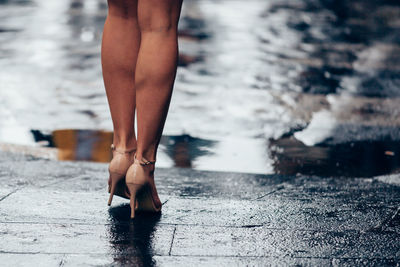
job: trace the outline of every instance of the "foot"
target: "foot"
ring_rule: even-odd
[[[110,192],[111,184],[111,173],[120,175],[125,177],[127,171],[129,167],[133,164],[134,160],[134,153],[136,152],[136,148],[128,149],[121,149],[117,148],[113,145],[111,146],[113,157],[109,165],[109,170],[110,176],[108,180],[108,192]],[[118,183],[115,190],[115,195],[125,198],[129,199],[130,195],[128,190],[126,186],[125,179],[121,179]]]
[[[150,188],[152,201],[157,211],[161,208],[162,204],[157,191],[154,179],[155,161],[148,161],[143,158],[139,160],[136,158],[133,165],[128,169],[126,176],[126,183],[137,184],[143,185],[148,184]],[[137,208],[141,209],[140,205],[137,201],[136,206]]]

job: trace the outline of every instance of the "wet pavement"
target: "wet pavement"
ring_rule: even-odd
[[[398,266],[400,258],[400,176],[396,175],[367,178],[331,178],[314,176],[262,175],[238,173],[197,171],[183,168],[157,168],[156,173],[159,194],[164,205],[161,215],[139,214],[136,221],[129,220],[129,205],[126,199],[116,198],[109,209],[106,204],[107,200],[106,185],[107,165],[103,163],[73,162],[49,160],[12,153],[0,152],[0,224],[2,239],[0,246],[0,261],[7,266],[139,266],[263,266],[267,265],[326,266]]]

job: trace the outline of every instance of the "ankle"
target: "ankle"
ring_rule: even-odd
[[[137,146],[136,138],[135,137],[131,138],[123,138],[117,136],[119,135],[115,135],[113,139],[113,144],[114,148],[121,151],[125,151],[136,150]]]
[[[111,150],[113,155],[113,159],[118,155],[131,158],[133,159],[134,157],[135,151],[136,153],[136,148],[119,148],[115,147],[112,143],[111,148]]]
[[[111,146],[111,150],[114,151],[116,151],[122,153],[132,153],[136,151],[136,145],[115,145],[114,142]]]
[[[136,157],[139,162],[154,162],[155,164],[156,159],[156,154],[155,152],[150,150],[144,151],[139,148],[138,149],[136,153]],[[154,164],[150,164],[153,165],[155,165]]]

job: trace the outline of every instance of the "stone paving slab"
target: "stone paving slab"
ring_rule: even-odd
[[[161,199],[164,203],[162,215],[141,214],[134,222],[129,220],[129,206],[127,200],[116,197],[111,208],[107,207],[107,164],[77,162],[60,162],[0,153],[0,262],[7,262],[11,266],[27,266],[31,263],[43,266],[205,266],[263,266],[267,265],[278,266],[296,265],[307,266],[394,266],[400,262],[400,202],[400,188],[397,183],[383,183],[381,178],[338,178],[297,176],[259,175],[232,173],[202,172],[185,169],[157,169],[157,184]]]
[[[400,193],[399,186],[393,183],[384,183],[379,181],[383,177],[369,178],[356,178],[332,177],[300,176],[293,180],[285,187],[275,193],[291,199],[330,198],[328,199],[345,202],[362,203],[386,204],[394,206],[398,206],[398,200],[400,197]],[[400,175],[393,175],[393,181],[400,182]]]
[[[7,186],[12,188],[31,187],[47,187],[57,189],[61,187],[66,190],[85,191],[100,191],[105,190],[107,178],[107,164],[83,162],[60,162],[42,159],[28,158],[14,155],[10,156],[4,152],[0,152],[0,182],[3,186]],[[157,184],[159,191],[168,195],[206,197],[224,197],[246,199],[250,199],[261,196],[267,193],[274,192],[286,181],[292,181],[294,177],[274,175],[263,175],[223,172],[201,171],[197,171],[189,169],[175,168],[160,168],[156,170]],[[245,190],[238,190],[238,188],[245,188]]]
[[[288,199],[274,196],[270,196],[262,201],[257,201],[224,199],[182,198],[169,198],[164,208],[163,213],[162,222],[169,223],[192,225],[210,225],[246,227],[255,226],[266,226],[271,228],[284,229],[316,230],[333,231],[357,230],[362,231],[373,228],[382,223],[383,218],[388,218],[397,212],[397,208],[369,207],[365,207],[362,209],[357,205],[353,203],[338,203],[333,202],[328,199],[320,198],[309,201]]]
[[[171,256],[167,257],[163,256],[156,256],[154,257],[156,264],[163,266],[180,266],[184,267],[189,266],[218,266],[216,267],[225,266],[396,266],[396,260],[390,259],[391,260],[383,259],[339,259],[317,258],[312,258],[308,257],[304,258],[274,257],[216,257],[212,258],[208,257],[184,256]]]
[[[20,190],[3,200],[0,204],[0,222],[27,222],[38,223],[42,222],[55,223],[59,222],[72,223],[99,224],[106,224],[110,222],[110,216],[107,205],[108,195],[105,191],[99,193],[80,191],[76,192],[62,191],[57,191],[50,189],[43,189],[28,188]],[[127,201],[116,196],[113,202],[113,206],[117,206],[120,204],[127,203]],[[24,208],[15,209],[16,206]]]
[[[361,233],[357,231],[335,232],[292,230],[269,229],[265,227],[239,228],[228,228],[196,226],[177,226],[171,252],[171,255],[228,256],[267,256],[280,257],[284,255],[288,257],[317,257],[326,258],[330,257],[339,258],[362,258],[372,254],[378,258],[400,258],[400,234],[391,232],[387,233],[379,233],[373,232],[365,233]],[[203,246],[197,246],[200,242]]]
[[[138,232],[144,229],[144,227],[129,225],[98,225],[76,224],[20,223],[0,223],[0,232],[2,236],[2,241],[0,244],[0,252],[5,253],[62,254],[135,254],[141,251],[134,246],[135,242],[140,243],[143,239],[146,231]],[[147,248],[154,254],[163,255],[168,255],[173,237],[174,227],[166,225],[160,225],[149,232],[152,236],[151,248]],[[132,235],[123,235],[131,231]]]
[[[217,257],[187,256],[169,256],[171,257],[155,256],[155,262],[161,266],[180,266],[184,267],[189,266],[218,266],[216,267],[225,266],[329,266],[331,262],[331,259],[311,258],[287,258],[265,257],[233,257],[227,256]]]
[[[188,256],[154,256],[147,262],[140,258],[132,256],[119,258],[106,254],[28,254],[2,253],[0,256],[0,262],[6,262],[13,266],[27,267],[36,266],[61,266],[65,267],[98,266],[145,266],[145,262],[149,266],[174,266],[172,267],[203,266],[217,267],[224,266],[315,266],[396,266],[396,260],[390,259],[337,259],[315,258],[294,258],[260,257],[216,257],[212,258],[208,257]]]
[[[161,199],[167,201],[164,205],[160,224],[183,225],[204,225],[244,227],[255,226],[266,226],[270,228],[334,231],[343,230],[355,230],[364,231],[378,226],[383,223],[383,218],[387,218],[396,213],[397,209],[373,206],[368,206],[361,208],[355,203],[336,203],[328,199],[320,198],[309,201],[288,199],[271,195],[264,200],[244,200],[211,198],[213,199],[179,197],[160,195]],[[57,191],[47,188],[25,188],[17,191],[3,200],[0,205],[0,222],[29,222],[36,223],[41,222],[56,223],[61,221],[67,223],[103,224],[110,223],[111,218],[106,205],[107,192],[63,191]],[[115,197],[113,207],[127,205],[128,200]],[[15,210],[16,206],[27,208]]]
[[[179,196],[200,197],[210,197],[248,199],[262,198],[271,194],[300,199],[309,199],[315,197],[329,197],[345,201],[370,201],[374,203],[378,201],[396,206],[400,197],[399,186],[385,184],[378,181],[383,177],[373,178],[336,178],[301,176],[294,177],[278,175],[262,175],[222,172],[196,171],[188,169],[170,168],[171,169],[161,168],[156,170],[157,184],[159,190],[162,194]],[[46,187],[57,189],[61,187],[65,190],[84,191],[100,191],[105,190],[107,177],[107,164],[80,162],[58,162],[49,160],[35,159],[14,156],[6,157],[0,153],[0,181],[2,186],[14,189],[28,186],[37,187]],[[400,181],[400,176],[396,179]]]
[[[28,253],[30,254],[20,253],[8,253],[0,252],[0,262],[5,263],[9,266],[18,266],[22,267],[39,266],[61,266],[63,256],[59,254],[34,254]]]

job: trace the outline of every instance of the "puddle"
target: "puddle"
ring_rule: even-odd
[[[36,142],[47,143],[49,147],[54,147],[58,148],[58,159],[62,160],[83,161],[108,162],[112,159],[112,155],[110,148],[113,138],[113,133],[109,131],[87,130],[80,130],[64,129],[54,131],[49,135],[44,134],[37,130],[32,131]],[[207,151],[216,142],[191,137],[187,135],[181,136],[163,136],[160,143],[160,148],[164,154],[170,158],[174,162],[174,166],[179,167],[184,167],[188,168],[193,167],[193,162],[196,158],[212,153]]]
[[[256,173],[271,173],[272,167],[266,153],[266,144],[264,140],[240,139],[226,139],[218,141],[196,138],[188,135],[168,136],[164,135],[161,140],[157,156],[157,166],[162,167],[172,167],[191,168],[199,170],[226,171]],[[110,149],[113,135],[111,131],[88,130],[82,129],[62,129],[53,131],[49,134],[45,134],[38,130],[32,130],[31,132],[36,143],[42,146],[54,147],[58,148],[58,154],[57,156],[59,160],[80,161],[109,162],[112,158],[112,154]],[[248,160],[252,161],[251,167],[247,164]]]
[[[162,136],[157,157],[157,163],[159,167],[172,167],[191,168],[199,170],[225,171],[292,175],[301,174],[305,175],[353,177],[370,177],[396,173],[400,173],[400,142],[394,141],[374,141],[370,140],[340,143],[321,143],[311,146],[307,146],[292,136],[266,142],[254,142],[254,140],[238,139],[221,141],[209,140],[192,137],[188,135]],[[32,131],[35,141],[42,145],[58,148],[58,160],[109,162],[112,157],[110,149],[112,141],[112,132],[108,131],[65,129],[54,131],[48,135],[36,130]]]
[[[318,144],[314,146],[307,146],[293,137],[286,137],[270,142],[271,155],[274,159],[274,171],[279,174],[294,175],[299,174],[323,176],[365,177],[371,177],[380,175],[400,172],[400,142],[396,141],[361,141],[333,144]]]

